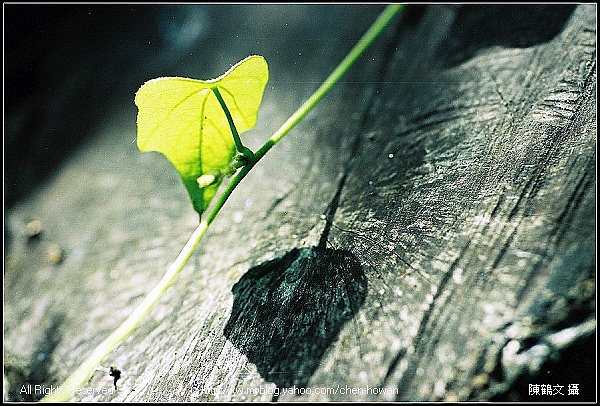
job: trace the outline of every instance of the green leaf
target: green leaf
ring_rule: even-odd
[[[257,120],[258,111],[268,79],[268,65],[263,57],[255,55],[246,58],[235,65],[220,77],[210,80],[200,80],[177,77],[164,77],[151,80],[143,84],[136,94],[135,101],[138,108],[137,125],[137,146],[142,151],[157,151],[166,156],[177,170],[188,192],[195,210],[201,215],[206,209],[215,195],[223,177],[231,174],[232,163],[236,154],[236,148],[227,117],[214,92],[214,88],[218,89],[230,113],[239,134],[254,127]],[[215,179],[212,183],[206,180]]]

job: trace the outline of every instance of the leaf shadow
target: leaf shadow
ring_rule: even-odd
[[[358,259],[349,251],[318,247],[292,249],[282,257],[251,268],[232,288],[234,299],[231,315],[224,329],[224,335],[257,367],[260,374],[265,380],[273,382],[279,387],[306,387],[310,378],[319,365],[327,349],[337,338],[344,324],[351,320],[365,301],[367,290],[367,280]]]

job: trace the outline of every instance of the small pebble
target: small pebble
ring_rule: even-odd
[[[41,221],[37,219],[33,219],[26,224],[26,228],[25,231],[28,239],[31,239],[38,238],[41,234],[43,230],[43,225]]]
[[[49,263],[54,265],[58,264],[62,262],[64,258],[64,253],[62,248],[57,244],[52,244],[48,247],[47,252],[47,258]]]

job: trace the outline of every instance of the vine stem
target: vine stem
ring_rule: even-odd
[[[368,30],[347,55],[314,93],[268,140],[254,155],[247,165],[243,166],[230,182],[193,233],[175,260],[159,282],[121,325],[99,344],[83,363],[58,387],[51,387],[51,393],[40,401],[67,401],[76,394],[76,389],[84,385],[90,378],[96,367],[139,326],[144,317],[162,296],[181,271],[213,221],[227,200],[237,186],[260,159],[294,127],[332,88],[359,58],[362,54],[381,33],[394,16],[404,7],[399,4],[393,4],[387,6]]]

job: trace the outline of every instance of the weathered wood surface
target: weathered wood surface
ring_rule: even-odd
[[[596,6],[441,6],[409,7],[328,98],[260,163],[227,204],[184,271],[137,331],[106,360],[124,371],[117,393],[77,395],[79,401],[242,401],[279,399],[284,400],[540,400],[527,394],[528,383],[563,385],[564,401],[595,399],[595,280]],[[10,241],[5,270],[5,398],[17,399],[24,383],[57,384],[121,322],[158,280],[192,232],[197,220],[176,175],[160,155],[139,153],[135,147],[135,109],[130,105],[103,122],[90,142],[69,159],[48,183],[5,213]],[[382,7],[265,6],[237,9],[225,6],[214,18],[230,19],[230,26],[209,39],[172,74],[213,77],[250,53],[262,53],[270,64],[271,76],[257,130],[244,136],[253,147],[259,145],[318,85],[378,14]],[[198,72],[196,56],[209,47],[223,62],[209,72]],[[27,242],[24,229],[29,218],[39,218],[45,228],[39,239]],[[112,388],[111,378],[98,371],[88,388]],[[65,252],[62,263],[49,265],[47,251],[56,244]],[[314,37],[293,34],[312,21]],[[579,384],[580,395],[567,396],[568,384]],[[237,24],[235,10],[242,11],[247,25]],[[512,21],[511,32],[497,21]],[[265,14],[282,18],[265,22]]]

